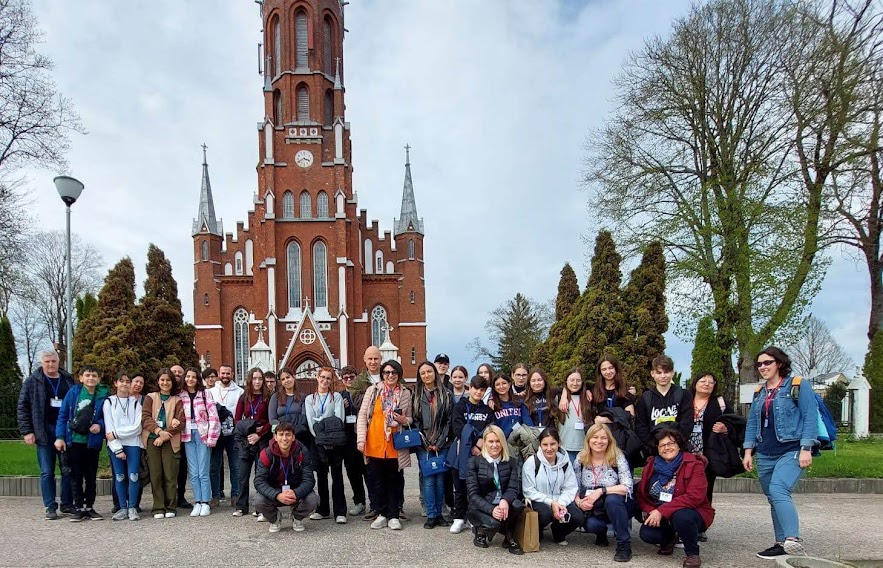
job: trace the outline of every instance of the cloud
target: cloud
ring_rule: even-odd
[[[354,187],[362,206],[388,230],[400,209],[405,143],[410,143],[417,206],[427,228],[425,241],[429,356],[442,351],[474,368],[465,343],[483,331],[486,314],[519,291],[538,300],[553,297],[563,262],[570,261],[584,285],[587,257],[582,235],[593,236],[599,225],[580,188],[584,137],[610,114],[613,96],[611,81],[629,52],[640,48],[646,36],[667,33],[671,19],[687,12],[689,1],[626,0],[543,2],[520,0],[473,1],[360,0],[347,5],[344,74],[348,119],[352,125]],[[69,172],[87,184],[82,198],[74,207],[74,230],[99,247],[108,265],[129,254],[143,282],[147,244],[154,241],[172,260],[186,317],[192,317],[192,242],[189,232],[199,199],[201,144],[206,142],[217,212],[228,230],[245,217],[256,189],[257,123],[263,115],[262,79],[257,75],[257,44],[261,39],[257,5],[247,2],[161,0],[149,3],[35,0],[34,9],[46,33],[43,51],[53,59],[60,90],[74,101],[90,134],[73,140]],[[868,309],[859,302],[837,308],[829,295],[860,294],[867,288],[864,275],[844,272],[827,283],[816,304],[832,312],[832,322],[855,352],[860,350],[859,330],[833,321],[865,321]],[[51,172],[33,171],[31,189],[41,226],[63,228],[63,208],[51,183]],[[689,347],[670,340],[679,369],[689,367]]]

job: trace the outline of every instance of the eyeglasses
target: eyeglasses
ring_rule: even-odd
[[[346,381],[355,379],[356,375],[344,375],[343,377],[342,375],[342,380]]]
[[[765,367],[769,366],[776,362],[775,359],[768,359],[770,360],[758,361],[755,363],[755,367],[759,369]]]
[[[658,445],[658,449],[660,450],[667,449],[675,449],[678,447],[677,443],[673,442],[669,442],[667,443],[663,443]]]
[[[383,376],[398,376],[398,373],[395,371],[387,370],[387,371],[382,372]]]

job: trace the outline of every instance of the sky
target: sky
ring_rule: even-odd
[[[687,0],[530,0],[354,0],[346,7],[344,52],[347,119],[352,124],[353,184],[361,207],[387,231],[399,213],[404,172],[404,145],[409,143],[418,213],[425,219],[426,284],[429,356],[442,352],[473,370],[479,364],[466,346],[476,336],[484,338],[488,313],[518,292],[543,302],[554,298],[562,264],[570,261],[584,287],[592,243],[601,223],[587,206],[588,195],[581,185],[586,136],[614,111],[612,81],[629,53],[640,49],[646,37],[667,34],[672,20],[687,13]],[[261,25],[258,6],[249,0],[161,0],[133,2],[32,0],[34,12],[45,34],[40,50],[53,60],[59,90],[73,101],[89,134],[72,138],[68,172],[87,186],[73,210],[73,229],[99,250],[108,269],[125,255],[134,260],[140,295],[149,242],[164,250],[172,262],[186,319],[192,320],[192,221],[198,207],[203,142],[206,146],[216,210],[227,232],[246,216],[256,189],[257,123],[263,115],[262,81],[257,69]],[[812,308],[858,364],[864,359],[869,303],[867,271],[854,259],[837,253]],[[64,228],[64,208],[51,182],[54,172],[34,170],[29,173],[30,210],[40,229]],[[691,342],[668,333],[668,351],[679,369],[689,371]]]

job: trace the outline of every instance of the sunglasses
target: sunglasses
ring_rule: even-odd
[[[387,370],[382,373],[384,377],[385,376],[398,376],[398,373],[395,371],[391,371]]]
[[[759,361],[755,363],[755,367],[758,369],[769,366],[776,362],[774,358],[769,360]]]

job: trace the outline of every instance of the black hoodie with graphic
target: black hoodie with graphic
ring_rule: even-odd
[[[647,448],[652,450],[652,455],[656,453],[652,438],[652,431],[659,426],[666,425],[679,429],[684,436],[685,440],[689,440],[693,428],[692,395],[689,391],[673,384],[665,396],[658,391],[656,386],[646,391],[639,397],[635,407],[635,432]]]

